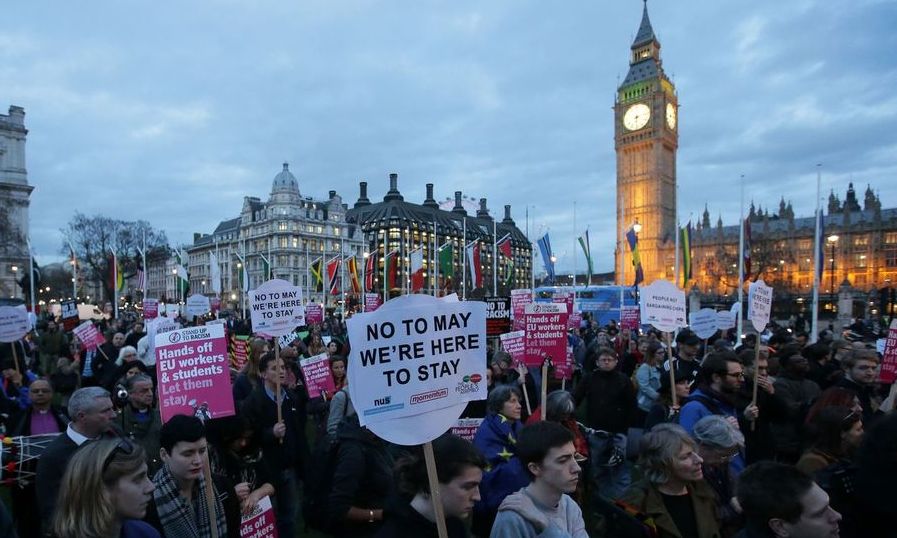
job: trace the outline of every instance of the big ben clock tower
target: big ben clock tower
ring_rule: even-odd
[[[678,101],[674,86],[664,73],[660,56],[660,44],[653,31],[645,3],[641,23],[631,48],[630,67],[626,78],[619,87],[614,108],[615,144],[617,163],[617,223],[616,280],[618,284],[632,285],[635,275],[624,234],[637,223],[639,253],[644,274],[644,285],[658,278],[673,278],[674,250],[676,227],[676,155],[678,144]]]

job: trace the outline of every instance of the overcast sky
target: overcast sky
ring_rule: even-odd
[[[494,216],[508,203],[521,230],[529,204],[531,232],[549,229],[561,273],[572,269],[575,237],[589,226],[597,271],[613,270],[615,165],[612,109],[616,87],[628,69],[629,46],[641,20],[641,0],[543,2],[519,0],[459,1],[119,1],[69,2],[57,1],[6,3],[0,28],[0,111],[13,104],[26,108],[28,181],[36,187],[31,198],[31,234],[40,262],[61,258],[59,230],[76,210],[126,219],[147,219],[177,243],[191,241],[193,232],[211,232],[218,221],[238,215],[244,194],[267,199],[273,177],[288,160],[304,196],[323,198],[336,189],[350,205],[357,199],[359,179],[368,181],[371,199],[382,199],[393,171],[406,200],[422,202],[425,182],[434,182],[439,200],[458,190],[487,201]],[[746,175],[746,199],[777,208],[780,195],[792,200],[798,217],[813,214],[816,166],[820,162],[824,195],[833,187],[842,197],[851,178],[861,193],[870,182],[887,208],[897,206],[897,3],[892,0],[651,1],[647,7],[662,48],[663,66],[677,86],[681,108],[678,171],[681,221],[699,217],[707,202],[713,217],[734,225],[739,214],[738,177]]]

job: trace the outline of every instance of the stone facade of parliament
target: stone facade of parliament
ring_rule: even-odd
[[[861,203],[851,182],[843,202],[833,191],[829,196],[823,223],[823,239],[822,256],[824,263],[819,295],[835,293],[846,281],[855,291],[872,292],[883,287],[892,287],[897,280],[897,208],[883,208],[879,198],[868,185]],[[815,222],[814,217],[795,217],[791,204],[782,199],[776,212],[751,206],[749,215],[751,239],[751,279],[762,278],[781,292],[805,296],[812,293]],[[695,229],[692,240],[693,280],[686,286],[707,295],[727,295],[737,292],[739,225],[723,226],[721,218],[711,225],[709,210],[705,209],[702,220]]]

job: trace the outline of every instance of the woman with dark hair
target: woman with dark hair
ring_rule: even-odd
[[[330,355],[330,368],[335,387],[334,392],[341,390],[347,386],[347,380],[346,376],[347,364],[345,357],[337,354]],[[326,398],[331,398],[332,394]],[[335,342],[331,341],[331,345]]]
[[[674,374],[675,378],[675,385],[671,385],[669,373],[665,372],[661,377],[658,392],[658,397],[648,412],[645,422],[645,431],[650,430],[658,424],[670,422],[677,422],[681,406],[688,397],[690,393],[691,378],[688,372],[684,370],[676,370]],[[674,390],[677,400],[677,405],[672,405],[672,396]]]
[[[262,458],[261,448],[254,442],[254,427],[245,416],[235,415],[212,420],[208,424],[210,462],[213,474],[223,478],[223,482],[229,487],[240,503],[243,515],[250,513],[260,500],[275,493],[270,469]]]
[[[855,392],[842,387],[830,387],[822,392],[810,408],[805,419],[804,425],[808,427],[822,409],[832,407],[845,407],[856,413],[863,414],[863,408]]]
[[[470,442],[450,434],[445,434],[432,442],[437,477],[439,484],[439,494],[450,538],[464,538],[468,536],[464,520],[470,516],[476,501],[480,499],[479,488],[486,462]],[[387,506],[384,525],[376,536],[380,538],[425,538],[438,536],[432,499],[423,454],[413,453],[397,462],[396,471],[399,492],[405,497],[401,500]]]
[[[148,504],[152,501],[154,486],[147,475],[146,456],[142,447],[123,438],[119,439],[94,441],[86,444],[75,453],[68,465],[60,487],[52,528],[54,538],[159,538],[159,533],[148,524],[140,520],[145,516]]]
[[[703,460],[698,453],[698,445],[681,426],[674,424],[660,424],[642,437],[638,464],[645,477],[626,491],[621,500],[628,507],[646,516],[654,522],[656,538],[720,538],[719,521],[716,506],[716,494],[704,480],[702,466]]]
[[[832,506],[844,515],[842,523],[842,536],[849,538],[856,537],[897,538],[897,528],[894,524],[894,505],[893,498],[894,486],[897,482],[897,414],[889,413],[871,427],[856,455],[854,463],[855,472],[852,482],[852,490],[845,497],[843,505],[839,494],[832,495]]]
[[[473,532],[479,536],[488,535],[500,504],[510,494],[517,491],[529,483],[529,478],[516,454],[516,440],[523,426],[521,419],[521,394],[516,387],[508,385],[497,385],[487,397],[487,415],[475,434],[474,444],[485,457],[488,466],[481,484],[481,499],[475,506]]]
[[[847,407],[837,406],[824,408],[818,412],[808,426],[807,433],[811,445],[803,454],[795,466],[810,476],[835,463],[849,461],[860,444],[864,433],[861,413],[856,412]]]

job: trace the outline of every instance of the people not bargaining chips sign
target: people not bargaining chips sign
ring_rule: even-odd
[[[686,327],[686,312],[685,293],[669,281],[658,279],[640,290],[640,311],[642,318],[642,322],[653,326],[657,329],[664,332],[671,332],[678,328]]]
[[[397,419],[425,414],[467,402],[486,398],[486,303],[471,301],[458,302],[442,300],[424,295],[416,294],[387,301],[377,312],[358,314],[346,320],[351,351],[348,363],[349,393],[362,425],[388,422]],[[440,431],[446,431],[458,416],[454,416]]]
[[[159,374],[159,394],[160,412],[163,423],[176,414],[198,415],[207,418],[219,418],[235,414],[230,379],[225,328],[220,323],[177,330],[156,335],[155,344],[157,367]]]
[[[273,279],[264,283],[256,289],[251,291],[251,320],[254,332],[266,334],[272,336],[280,336],[290,333],[298,326],[305,325],[305,312],[302,302],[302,290],[286,281],[281,279]]]

